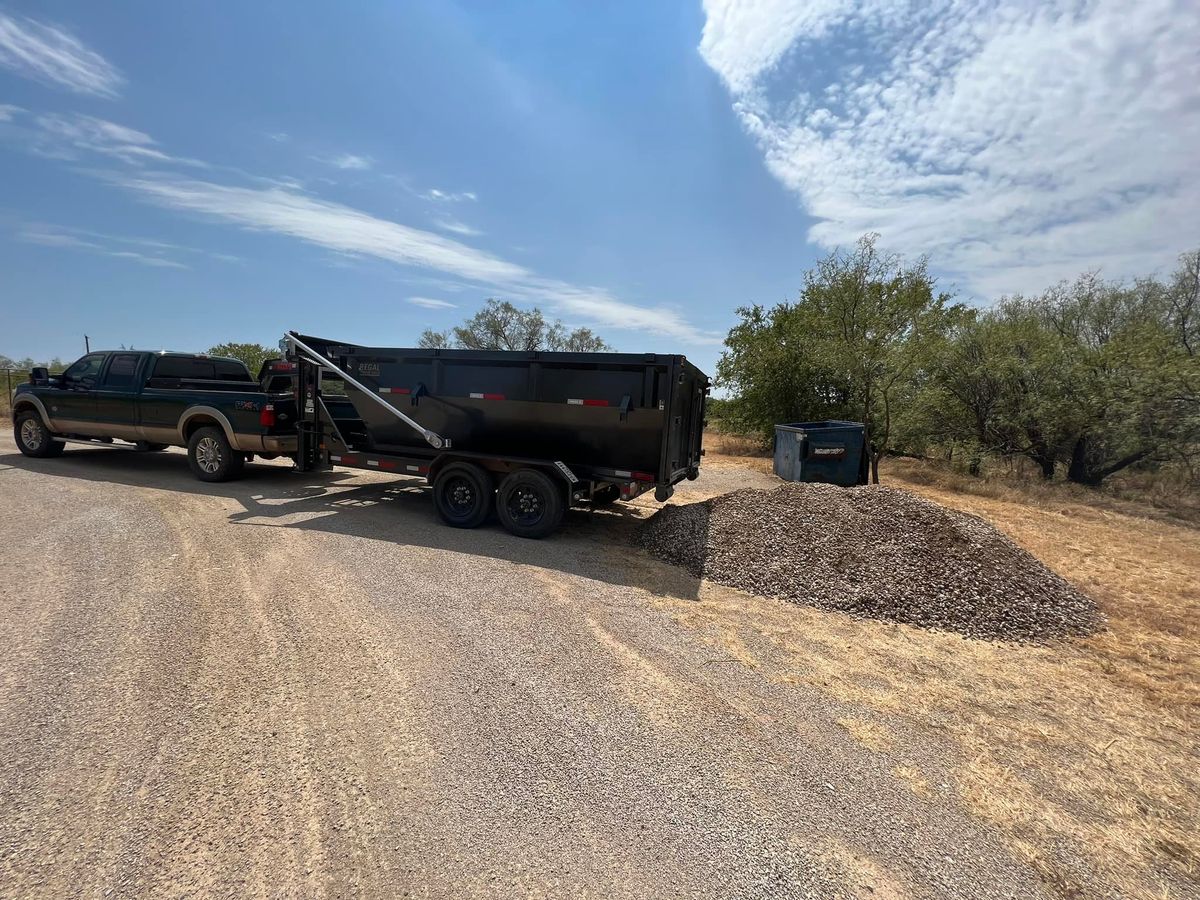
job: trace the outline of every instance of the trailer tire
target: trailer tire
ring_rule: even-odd
[[[438,472],[433,485],[434,502],[439,515],[447,525],[460,528],[475,528],[484,523],[491,512],[495,487],[490,473],[478,465],[460,462],[447,464]]]
[[[496,496],[497,511],[502,524],[511,534],[526,538],[542,538],[556,530],[563,519],[565,504],[564,492],[561,486],[544,473],[536,469],[524,468],[512,472],[502,482]]]
[[[57,457],[62,454],[66,443],[54,439],[39,414],[34,410],[26,410],[19,413],[14,422],[14,436],[20,452],[28,457],[43,458]]]
[[[188,456],[189,466],[194,474],[199,480],[207,482],[220,482],[230,480],[242,472],[245,464],[245,455],[233,449],[221,428],[210,426],[198,428],[188,440]]]

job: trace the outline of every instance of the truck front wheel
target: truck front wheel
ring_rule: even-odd
[[[65,447],[64,442],[53,439],[37,411],[27,410],[18,414],[14,424],[14,436],[19,449],[24,455],[37,458],[59,457]]]
[[[544,473],[536,469],[524,468],[511,473],[503,480],[497,493],[497,511],[502,524],[511,533],[519,537],[542,538],[558,528],[564,515],[565,501],[563,488]]]
[[[493,481],[490,473],[478,465],[467,463],[450,463],[439,471],[434,481],[433,489],[435,505],[440,516],[446,524],[461,528],[476,528],[484,522],[491,511],[494,493]]]
[[[199,480],[207,482],[219,482],[228,480],[239,475],[245,464],[244,454],[232,448],[221,428],[208,426],[197,429],[191,436],[188,443],[188,458],[190,468]]]

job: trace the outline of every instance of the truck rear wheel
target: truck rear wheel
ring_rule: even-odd
[[[440,516],[446,524],[461,528],[476,528],[486,520],[492,508],[494,490],[492,476],[480,466],[468,463],[450,463],[439,471],[434,481],[433,489],[435,505]]]
[[[18,414],[14,423],[14,436],[19,449],[24,455],[37,458],[57,457],[64,451],[65,443],[54,439],[38,413],[33,410],[27,410]]]
[[[236,477],[243,469],[245,462],[244,454],[232,448],[222,430],[217,427],[208,426],[197,429],[191,436],[188,443],[188,458],[190,468],[199,480],[207,482],[221,482]]]
[[[527,538],[542,538],[558,528],[564,515],[565,502],[563,489],[546,474],[535,469],[525,468],[509,474],[500,485],[496,499],[498,515],[504,527],[514,535]]]

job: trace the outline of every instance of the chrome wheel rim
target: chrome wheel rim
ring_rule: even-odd
[[[43,442],[43,432],[40,423],[33,419],[26,419],[21,426],[21,436],[23,444],[30,450],[39,450]]]
[[[222,459],[222,452],[219,444],[214,438],[205,437],[198,442],[196,448],[196,460],[199,467],[207,473],[211,474],[216,472],[220,467]]]

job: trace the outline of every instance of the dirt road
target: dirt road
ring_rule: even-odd
[[[0,573],[0,890],[3,896],[307,896],[1042,897],[1045,888],[994,832],[967,813],[947,772],[943,738],[890,728],[888,747],[872,746],[873,714],[839,702],[813,685],[765,679],[719,639],[722,594],[633,550],[623,541],[635,514],[572,514],[562,537],[524,542],[493,526],[469,533],[440,526],[419,482],[346,472],[300,477],[280,463],[251,467],[243,481],[209,486],[193,480],[179,451],[155,455],[72,447],[58,460],[25,460],[7,435],[0,439],[0,500],[6,537]],[[709,493],[762,476],[716,469],[695,487]],[[699,606],[709,610],[704,629],[681,624]],[[896,772],[923,772],[920,790]]]

